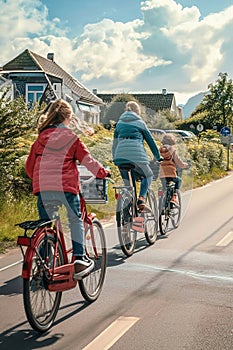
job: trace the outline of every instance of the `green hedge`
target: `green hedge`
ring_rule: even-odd
[[[201,141],[203,142],[188,145],[188,151],[190,155],[192,162],[192,167],[194,178],[194,184],[200,185],[200,180],[205,183],[209,181],[211,178],[214,179],[220,176],[224,176],[226,173],[227,153],[225,147],[221,144],[209,141]]]

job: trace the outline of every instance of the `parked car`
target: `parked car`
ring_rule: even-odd
[[[160,129],[153,129],[151,128],[149,129],[151,133],[155,136],[155,138],[161,141],[163,137],[166,133],[164,130]]]
[[[197,138],[197,137],[193,132],[184,130],[165,130],[166,133],[173,133],[175,135],[179,136],[184,140],[193,140]]]

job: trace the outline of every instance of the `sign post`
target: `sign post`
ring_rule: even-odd
[[[196,127],[198,134],[198,142],[199,144],[200,135],[200,131],[201,133],[204,129],[204,128],[203,124],[199,123]]]
[[[226,126],[220,130],[221,138],[221,143],[227,146],[227,169],[225,170],[229,171],[230,169],[229,165],[230,161],[230,145],[232,141],[232,137],[230,127]]]

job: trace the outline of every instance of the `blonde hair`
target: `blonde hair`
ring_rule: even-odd
[[[69,125],[69,126],[75,134],[83,134],[86,136],[91,136],[95,133],[94,129],[90,126],[84,121],[79,119],[76,115],[73,114],[72,119],[71,117],[71,121]]]
[[[58,125],[68,118],[71,117],[72,111],[72,109],[69,103],[64,100],[60,99],[57,100],[49,103],[47,107],[43,110],[41,115],[38,119],[37,124],[37,128],[39,133],[48,126],[51,125]]]
[[[176,143],[176,139],[174,135],[170,134],[166,134],[163,138],[162,140],[162,144],[165,145],[165,144],[168,145],[175,145]]]
[[[141,114],[140,106],[139,106],[137,102],[133,101],[130,101],[126,103],[126,111],[131,111],[139,115]]]
[[[70,122],[69,126],[75,134],[83,134],[87,136],[92,136],[94,133],[94,129],[88,125],[85,121],[81,121],[72,111],[72,108],[70,104],[64,100],[60,99],[49,103],[43,111],[38,119],[37,124],[38,134],[50,125],[58,125],[64,121],[65,119],[70,118]]]

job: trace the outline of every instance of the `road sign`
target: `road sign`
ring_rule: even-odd
[[[203,124],[201,124],[199,123],[196,128],[198,129],[196,130],[200,132],[203,131],[204,127]]]
[[[220,130],[220,134],[224,136],[230,135],[231,132],[230,127],[226,126],[224,127]]]

